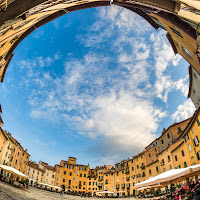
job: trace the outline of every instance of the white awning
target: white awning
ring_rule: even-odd
[[[102,191],[100,192],[96,192],[99,194],[106,194],[104,193],[110,194],[114,194],[114,192],[110,191]]]
[[[26,177],[26,178],[28,177],[16,169],[10,166],[0,164],[0,168],[10,172],[11,173],[13,173],[17,175],[22,177]]]
[[[57,189],[63,189],[61,187],[55,186],[50,185],[45,183],[38,183],[39,185],[43,185],[49,187]]]
[[[175,181],[179,179],[179,180],[184,178],[190,176],[194,175],[196,173],[200,173],[200,164],[192,166],[191,166],[184,168],[176,169],[172,169],[156,176],[142,182],[135,184],[135,188],[139,188],[144,187],[167,183],[171,181]]]

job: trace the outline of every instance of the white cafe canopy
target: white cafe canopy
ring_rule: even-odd
[[[156,176],[146,180],[140,183],[135,184],[135,188],[139,188],[144,187],[151,186],[155,185],[168,183],[172,181],[179,180],[182,178],[194,175],[195,174],[200,173],[200,164],[192,166],[191,166],[184,168],[176,169],[172,169]]]
[[[39,185],[43,185],[49,187],[57,189],[63,189],[60,187],[54,186],[44,183],[38,183]]]
[[[0,168],[6,171],[10,171],[8,172],[13,173],[19,176],[27,178],[27,176],[22,173],[14,168],[9,166],[0,164]]]
[[[114,192],[110,191],[102,191],[100,192],[96,192],[99,194],[106,194],[104,193],[110,194],[114,194]]]

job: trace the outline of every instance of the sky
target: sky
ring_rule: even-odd
[[[3,128],[11,133],[31,155],[30,160],[47,162],[51,165],[59,164],[61,160],[67,160],[69,156],[77,157],[77,163],[87,165],[89,162],[91,167],[107,164],[114,164],[124,159],[130,158],[140,152],[157,137],[161,135],[162,130],[175,122],[178,122],[192,116],[195,110],[193,103],[187,98],[189,81],[188,70],[189,64],[179,55],[175,56],[163,30],[156,31],[150,24],[133,12],[116,6],[92,8],[69,13],[39,28],[24,40],[17,48],[5,75],[4,82],[0,84],[1,89],[0,100],[3,112],[2,116],[4,123]]]

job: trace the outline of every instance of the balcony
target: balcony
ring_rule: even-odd
[[[127,171],[126,170],[125,174],[129,174],[131,172]]]
[[[161,162],[161,166],[165,165],[165,163],[163,162]]]
[[[143,171],[145,168],[145,166],[140,166],[140,167]]]
[[[103,178],[102,178],[97,181],[103,181]]]

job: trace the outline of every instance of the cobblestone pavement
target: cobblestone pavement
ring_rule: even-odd
[[[0,181],[0,200],[85,200],[83,199],[92,200],[96,200],[99,198],[86,198],[75,196],[69,195],[63,194],[65,195],[61,195],[58,193],[46,191],[33,187],[31,187],[25,191],[19,188],[17,188],[2,181]],[[126,200],[124,199],[131,200],[137,200],[134,198],[117,198],[117,200]],[[110,197],[109,200],[112,200]],[[140,200],[142,200],[141,198]]]

